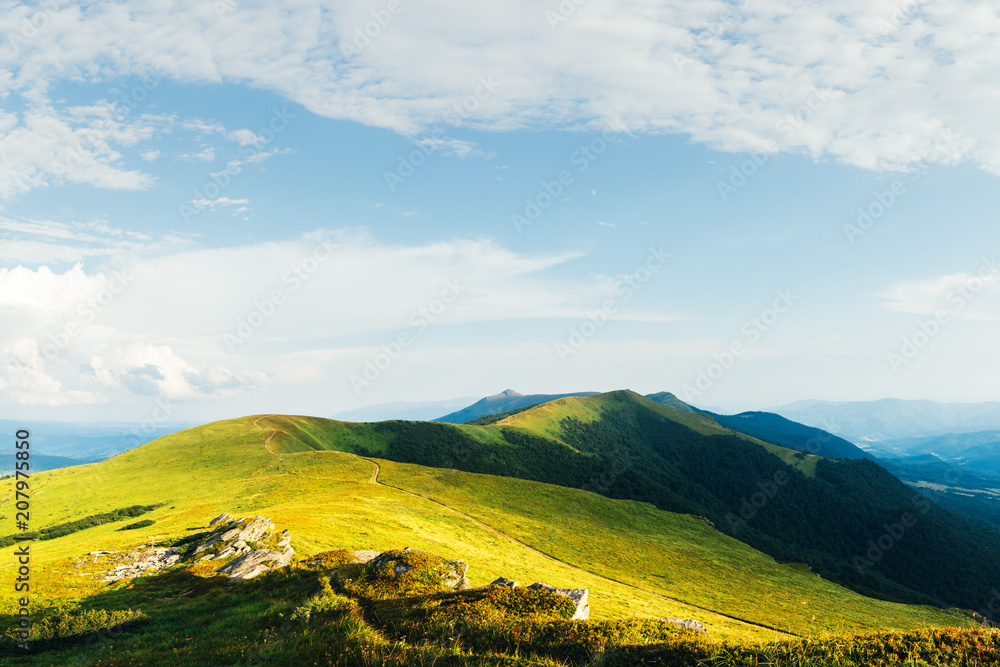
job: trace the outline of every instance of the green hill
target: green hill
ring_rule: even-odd
[[[646,502],[662,510],[708,517],[718,529],[782,561],[807,563],[815,572],[867,594],[900,601],[983,610],[989,605],[993,586],[1000,586],[1000,534],[934,505],[875,464],[865,460],[834,461],[773,445],[722,427],[708,415],[678,410],[623,390],[589,397],[567,397],[534,407],[485,426],[393,421],[370,424],[350,424],[317,420],[277,420],[276,451],[336,450],[401,462],[532,480],[592,491],[608,497]]]
[[[130,519],[102,524],[32,545],[32,606],[43,618],[78,602],[84,610],[133,609],[145,614],[132,629],[94,649],[68,640],[25,660],[27,664],[70,664],[70,655],[102,655],[100,664],[236,664],[219,657],[238,650],[247,655],[283,626],[279,612],[287,616],[319,585],[313,575],[289,573],[223,592],[211,583],[198,583],[204,571],[170,573],[110,586],[97,579],[106,566],[86,554],[132,548],[141,542],[172,540],[204,530],[207,519],[220,513],[270,516],[278,527],[290,529],[299,560],[333,549],[389,549],[407,546],[470,562],[469,578],[476,587],[500,577],[590,589],[593,623],[629,618],[688,618],[704,622],[713,641],[768,642],[796,635],[816,637],[834,633],[967,625],[967,619],[930,607],[911,606],[867,598],[821,578],[802,565],[783,565],[710,527],[704,519],[657,510],[648,503],[610,499],[594,493],[537,482],[400,463],[323,449],[321,445],[393,448],[405,433],[417,438],[428,427],[459,435],[452,442],[478,447],[468,457],[463,449],[444,449],[457,460],[474,461],[493,446],[519,452],[498,427],[462,427],[416,423],[348,424],[307,417],[261,416],[219,422],[174,434],[97,464],[32,475],[32,528],[39,529],[73,522],[136,505],[159,506],[143,514],[140,530],[120,530]],[[581,413],[600,424],[601,406],[613,405],[624,397],[606,396]],[[13,479],[0,482],[3,513],[12,516]],[[2,552],[2,576],[14,580],[16,565],[10,546]],[[9,588],[2,595],[4,617],[11,620],[16,596]],[[720,429],[696,415],[692,425],[709,433]],[[560,448],[581,459],[596,458],[559,443]],[[295,641],[311,642],[309,631],[296,629]],[[559,414],[570,408],[564,405],[547,408]]]

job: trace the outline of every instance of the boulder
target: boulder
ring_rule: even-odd
[[[364,564],[368,563],[380,555],[378,551],[363,550],[351,552],[355,558],[355,562]]]
[[[216,572],[229,576],[230,580],[243,580],[253,578],[266,571],[287,565],[294,554],[288,529],[277,535],[268,535],[268,531],[274,528],[270,519],[258,516],[251,518],[232,519],[226,513],[211,521],[210,525],[217,528],[216,532],[192,544],[190,539],[184,543],[184,557],[180,555],[181,546],[129,553],[125,558],[126,564],[118,566],[109,571],[105,581],[114,581],[130,578],[157,571],[179,564],[234,558],[231,562],[222,565]]]
[[[241,556],[218,568],[217,573],[228,576],[230,581],[247,580],[274,569],[283,567],[289,564],[294,553],[294,549],[289,546],[282,551],[268,550],[257,550]]]
[[[660,621],[669,623],[699,632],[708,635],[707,630],[701,622],[695,620],[685,619],[661,618]]]
[[[509,579],[502,577],[500,577],[495,580],[488,585],[493,586],[505,587],[513,589],[518,587],[517,583]]]
[[[571,620],[585,620],[589,618],[588,589],[572,589],[558,588],[538,581],[527,588],[534,590],[547,590],[555,594],[569,597],[575,604],[576,608]]]

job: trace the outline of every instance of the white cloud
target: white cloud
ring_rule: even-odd
[[[150,162],[157,160],[163,154],[157,149],[149,149],[141,152],[140,157],[144,160]]]
[[[474,142],[450,138],[426,138],[417,140],[417,144],[426,148],[430,151],[439,152],[443,155],[452,155],[460,158],[483,157],[492,157],[494,154],[481,150]]]
[[[146,173],[121,167],[122,156],[114,146],[130,146],[153,135],[153,127],[142,120],[124,121],[118,119],[115,109],[109,105],[58,109],[46,104],[32,107],[19,114],[0,112],[0,198],[8,199],[36,188],[64,184],[84,184],[111,190],[142,190],[152,186],[154,179]]]
[[[282,149],[274,148],[269,150],[260,150],[241,157],[230,160],[227,164],[225,171],[232,175],[240,173],[244,165],[251,164],[258,164],[271,157],[278,154],[287,154],[292,152],[290,148]],[[223,173],[219,171],[216,175]]]
[[[0,269],[0,402],[34,405],[110,404],[150,397],[185,400],[225,398],[239,392],[264,392],[303,376],[300,363],[292,369],[288,354],[319,355],[338,363],[367,354],[369,345],[393,338],[400,330],[415,330],[421,320],[432,318],[435,331],[447,332],[454,327],[521,319],[575,320],[613,293],[614,280],[604,275],[581,281],[547,276],[547,272],[579,254],[539,255],[515,253],[486,240],[459,240],[407,246],[380,243],[360,230],[323,231],[294,240],[237,247],[140,253],[115,273],[110,269],[88,270],[80,263],[60,272],[45,267]],[[231,350],[224,339],[258,307],[271,314],[246,342]],[[621,321],[662,322],[672,318],[663,312],[632,309],[615,316]],[[449,284],[459,286],[458,298],[441,312],[435,304]],[[305,375],[313,378],[333,371],[322,364]],[[281,304],[258,306],[273,296],[279,290]]]
[[[176,242],[164,240],[156,242],[147,234],[115,227],[103,220],[94,220],[82,223],[78,222],[60,223],[44,220],[16,219],[0,216],[0,263],[17,263],[40,264],[48,262],[61,263],[75,263],[90,257],[107,257],[124,253],[148,250],[159,245],[175,246]]]
[[[158,342],[152,332],[134,332],[142,329],[140,322],[130,329],[111,327],[103,322],[128,290],[134,289],[135,279],[129,268],[88,274],[80,263],[60,274],[43,266],[34,271],[23,267],[0,269],[0,399],[24,405],[72,405],[104,403],[121,394],[184,399],[202,396],[226,396],[238,391],[255,391],[269,383],[267,374],[253,370],[233,371],[219,363],[193,364],[175,350],[178,343]],[[180,341],[180,346],[193,350],[190,342]]]
[[[209,162],[215,160],[215,152],[213,147],[209,147],[197,153],[183,153],[178,155],[176,159],[183,161],[202,161]]]
[[[202,135],[209,134],[226,134],[226,129],[222,124],[212,121],[208,121],[201,119],[190,119],[181,122],[181,129],[197,133]]]
[[[934,162],[971,161],[994,173],[1000,173],[1000,99],[993,93],[1000,56],[991,37],[1000,29],[1000,16],[993,6],[969,0],[923,4],[883,32],[879,22],[891,21],[898,0],[849,0],[839,3],[763,0],[742,7],[732,3],[647,0],[591,0],[557,24],[546,17],[559,6],[516,0],[485,8],[447,0],[431,0],[387,26],[366,46],[345,57],[357,30],[372,20],[369,3],[351,0],[336,5],[307,0],[290,7],[246,0],[220,17],[211,3],[150,4],[127,0],[59,8],[31,40],[11,40],[0,90],[38,99],[60,81],[81,77],[96,81],[155,68],[176,80],[204,84],[231,82],[274,91],[324,117],[354,120],[416,136],[457,116],[465,127],[499,130],[524,127],[597,128],[618,117],[634,132],[679,132],[722,150],[758,150],[770,139],[784,149],[873,169],[892,168],[917,160],[946,127],[953,129],[955,140],[929,158]],[[139,174],[91,172],[86,181],[102,187],[145,187]],[[17,36],[29,9],[8,1],[0,15],[0,31]],[[203,134],[227,132],[215,121],[187,121],[184,125]],[[800,128],[787,124],[796,113],[808,117]]]
[[[943,311],[950,317],[962,319],[1000,321],[1000,292],[995,288],[1000,276],[985,265],[980,271],[955,273],[927,279],[907,281],[895,284],[875,295],[881,299],[886,310],[899,313],[932,316]]]
[[[249,202],[247,198],[239,199],[235,199],[223,196],[212,200],[203,198],[192,200],[188,202],[196,208],[200,210],[207,210],[212,211],[223,208],[235,206],[239,208],[233,212],[236,214],[249,210],[246,206]]]
[[[228,133],[226,137],[242,146],[258,144],[263,143],[263,139],[255,134],[254,132],[248,129],[239,129]]]
[[[267,374],[255,371],[244,371],[235,373],[222,366],[211,366],[199,370],[182,358],[168,345],[152,345],[141,342],[133,342],[126,345],[117,346],[106,355],[93,357],[90,362],[94,377],[99,379],[103,385],[123,388],[132,394],[144,396],[160,396],[173,399],[195,398],[204,395],[228,395],[241,390],[250,391],[259,390],[268,384]]]

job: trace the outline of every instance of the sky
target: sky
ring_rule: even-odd
[[[671,391],[693,404],[731,411],[765,408],[803,399],[870,400],[887,397],[961,401],[999,400],[1000,237],[999,8],[981,1],[700,2],[625,0],[471,2],[392,0],[269,3],[236,0],[0,3],[0,418],[77,421],[205,421],[258,413],[328,415],[371,404],[481,396],[498,392]]]

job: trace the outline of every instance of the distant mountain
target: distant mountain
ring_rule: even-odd
[[[710,413],[717,422],[731,429],[769,442],[800,451],[836,459],[870,459],[875,458],[850,442],[821,429],[808,426],[787,419],[777,414],[766,412],[746,412],[735,415],[718,415]]]
[[[542,394],[524,395],[510,389],[502,392],[482,399],[460,410],[432,420],[432,421],[460,424],[490,416],[522,409],[568,396],[592,396],[598,392],[584,392],[561,394]]]
[[[856,443],[877,458],[880,465],[942,506],[975,519],[988,526],[1000,529],[1000,452],[1000,403],[944,403],[920,400],[883,399],[878,401],[841,403],[803,400],[774,410],[789,419],[823,427]]]
[[[33,462],[40,453],[52,457],[65,457],[76,460],[83,459],[87,462],[99,461],[164,436],[194,426],[186,423],[163,423],[153,426],[148,426],[126,423],[104,422],[82,423],[22,420],[0,420],[0,431],[12,434],[21,429],[28,429],[31,435],[30,441]],[[70,463],[66,465],[77,465],[80,463]]]
[[[784,447],[829,458],[840,459],[874,458],[850,442],[820,429],[794,422],[774,413],[762,412],[746,412],[734,415],[723,415],[696,408],[682,401],[669,391],[645,395],[650,399],[679,410],[708,414],[720,424],[735,431]]]
[[[82,459],[58,456],[50,456],[34,452],[30,457],[30,470],[32,473],[45,471],[74,466],[100,462],[107,457],[94,457]],[[0,462],[0,476],[12,474],[15,470],[15,461],[12,457],[4,457]]]
[[[374,422],[394,419],[420,421],[432,420],[446,411],[453,411],[468,406],[478,398],[474,396],[435,401],[413,402],[394,402],[383,404],[372,405],[340,412],[332,417],[337,420],[359,422]]]
[[[905,458],[930,455],[949,462],[995,476],[1000,476],[1000,430],[958,433],[902,438],[875,442],[871,447],[884,457]]]
[[[679,399],[671,392],[663,391],[646,395],[646,397],[657,402],[679,410],[690,412],[698,412],[699,410]]]
[[[882,399],[875,401],[844,402],[802,401],[768,410],[794,421],[823,429],[847,439],[856,444],[865,444],[865,448],[877,453],[872,447],[877,448],[880,441],[925,436],[1000,430],[1000,402],[966,403],[943,403],[925,400]]]

